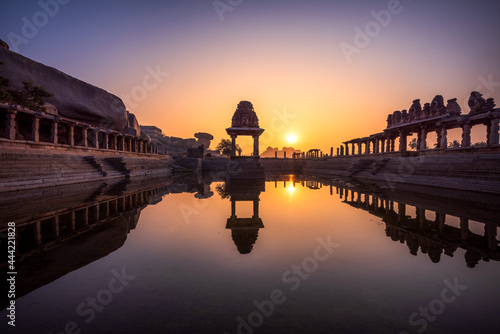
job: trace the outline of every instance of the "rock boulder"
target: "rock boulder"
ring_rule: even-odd
[[[22,89],[24,80],[30,81],[36,86],[40,86],[50,93],[55,94],[50,98],[46,98],[47,102],[54,106],[60,115],[90,123],[97,126],[122,132],[127,126],[127,112],[124,104],[120,98],[101,89],[66,74],[56,69],[47,66],[8,50],[0,46],[0,61],[4,64],[0,69],[0,74],[9,79],[9,89]]]

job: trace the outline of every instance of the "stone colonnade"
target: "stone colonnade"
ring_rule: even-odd
[[[476,114],[460,116],[448,116],[436,117],[429,119],[424,119],[402,124],[392,124],[381,133],[374,134],[368,137],[353,139],[345,142],[337,150],[337,156],[361,155],[394,152],[407,152],[407,137],[417,133],[416,151],[428,150],[427,145],[427,137],[429,133],[435,132],[437,136],[437,141],[434,149],[444,150],[448,149],[447,144],[448,140],[447,135],[448,130],[453,129],[461,129],[462,133],[460,145],[460,148],[468,148],[472,147],[471,138],[471,128],[475,125],[486,125],[485,141],[487,147],[499,147],[499,133],[500,109],[496,109],[492,111]],[[396,139],[398,142],[398,148],[396,151]]]
[[[19,110],[15,108],[4,108],[0,107],[0,137],[12,141],[19,140],[37,143],[45,143],[55,145],[66,145],[77,148],[88,148],[150,154],[157,154],[157,148],[151,144],[148,140],[137,136],[125,134],[107,129],[101,129],[90,124],[76,121],[66,118],[47,114],[43,112],[35,112],[27,109]]]

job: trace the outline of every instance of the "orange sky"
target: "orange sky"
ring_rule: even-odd
[[[373,13],[388,13],[388,1],[356,1],[340,0],[328,2],[316,0],[311,2],[287,1],[246,1],[224,13],[222,22],[210,1],[170,2],[145,1],[71,2],[61,7],[58,13],[28,43],[19,45],[17,52],[121,96],[142,125],[157,125],[166,135],[189,138],[199,131],[214,134],[213,148],[223,137],[239,101],[246,100],[252,102],[265,132],[261,141],[261,148],[291,146],[285,139],[290,132],[297,135],[296,149],[320,148],[327,153],[343,141],[380,132],[385,128],[387,115],[396,110],[409,109],[413,99],[420,98],[422,105],[440,93],[446,100],[456,97],[464,112],[468,112],[466,102],[471,91],[478,90],[488,97],[500,98],[500,68],[498,64],[500,24],[496,16],[498,3],[479,0],[474,6],[479,10],[471,11],[469,1],[401,1],[397,10],[383,26],[378,24]],[[22,34],[22,16],[30,17],[40,9],[36,3],[22,5],[13,3],[6,6],[0,15],[3,31],[0,38],[9,42],[8,32]],[[357,28],[366,33],[370,27],[377,29],[366,45],[356,44]],[[346,56],[341,47],[343,43],[359,47],[357,53]],[[147,90],[143,79],[157,67],[162,74],[155,80],[147,79]],[[277,113],[292,115],[284,121],[276,122]],[[245,154],[251,152],[251,146],[241,141]]]

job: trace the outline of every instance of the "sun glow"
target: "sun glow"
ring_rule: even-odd
[[[287,142],[291,144],[295,143],[297,141],[297,137],[296,135],[291,133],[292,134],[288,134],[286,138]]]

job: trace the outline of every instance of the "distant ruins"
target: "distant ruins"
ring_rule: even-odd
[[[395,142],[399,137],[399,147],[398,152],[407,152],[407,137],[417,133],[417,151],[427,150],[427,135],[431,132],[437,132],[437,143],[435,149],[447,150],[447,130],[458,128],[462,129],[461,148],[471,148],[471,128],[476,125],[484,124],[487,128],[485,136],[487,147],[499,147],[499,132],[500,108],[495,109],[494,98],[484,99],[479,92],[473,91],[470,96],[468,103],[470,110],[466,115],[461,114],[461,108],[458,104],[456,98],[448,100],[445,106],[442,95],[438,95],[429,103],[425,103],[423,109],[419,99],[414,100],[409,110],[396,111],[387,116],[387,127],[383,132],[360,138],[345,141],[342,146],[337,149],[337,155],[342,156],[396,152]]]

